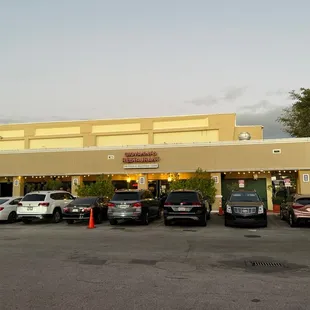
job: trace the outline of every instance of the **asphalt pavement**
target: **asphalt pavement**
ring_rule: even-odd
[[[116,226],[110,226],[107,221],[91,230],[86,228],[87,224],[79,223],[73,225],[41,223],[26,225],[22,223],[10,224],[0,224],[0,310],[85,309],[124,309],[128,310],[187,309],[240,309],[309,309],[310,299],[310,227],[291,228],[274,215],[269,216],[269,224],[267,228],[257,229],[224,227],[222,218],[214,214],[207,227],[181,226],[164,227],[162,220],[153,221],[148,227],[126,223]]]

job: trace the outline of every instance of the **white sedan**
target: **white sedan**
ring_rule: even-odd
[[[23,197],[0,197],[0,221],[7,221],[10,223],[12,223],[16,221],[17,219],[17,215],[16,210],[17,212],[17,206],[20,201]]]

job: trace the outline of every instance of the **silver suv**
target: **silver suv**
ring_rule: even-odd
[[[148,225],[149,219],[161,217],[160,201],[154,198],[151,192],[147,190],[117,190],[111,200],[108,204],[108,217],[111,225],[116,225],[119,220],[130,219],[140,222],[145,225]]]
[[[35,219],[49,219],[56,224],[62,220],[63,209],[75,198],[71,194],[65,191],[37,191],[35,192],[31,192],[25,195],[23,199],[19,203],[17,209],[17,216],[25,223],[29,223]]]

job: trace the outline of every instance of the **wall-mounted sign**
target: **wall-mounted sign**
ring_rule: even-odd
[[[157,164],[126,164],[122,167],[125,169],[154,169],[159,167],[159,165]]]
[[[303,182],[308,183],[309,181],[309,174],[303,174]]]
[[[19,186],[19,180],[17,179],[15,180],[14,181],[14,186]]]
[[[219,183],[219,179],[218,176],[212,176],[212,180],[213,179],[215,183]]]
[[[125,153],[125,157],[123,157],[123,163],[146,163],[159,162],[160,160],[160,156],[159,158],[157,152],[153,151],[143,151],[141,152],[127,152]]]
[[[244,180],[239,180],[238,184],[239,182],[239,188],[244,188],[245,187],[245,183]]]
[[[144,183],[145,185],[145,177],[141,176],[143,177],[139,177],[139,184],[143,185]]]
[[[73,181],[73,183],[75,186],[78,185],[78,180],[79,182],[78,178],[74,178]]]

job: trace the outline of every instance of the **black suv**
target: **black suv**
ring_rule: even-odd
[[[154,198],[151,192],[147,190],[117,190],[111,200],[108,204],[108,215],[109,221],[111,225],[116,225],[119,220],[134,220],[148,226],[149,219],[157,218],[161,217],[160,201]]]
[[[263,201],[255,191],[240,190],[238,191],[233,191],[230,196],[224,207],[225,219],[225,226],[245,225],[249,225],[251,224],[264,227],[267,227],[267,209]]]
[[[197,222],[202,226],[207,226],[207,221],[210,217],[210,207],[206,199],[204,199],[202,195],[199,191],[189,190],[175,190],[170,192],[165,202],[164,207],[164,222],[167,227],[172,221],[181,220],[193,220]]]

